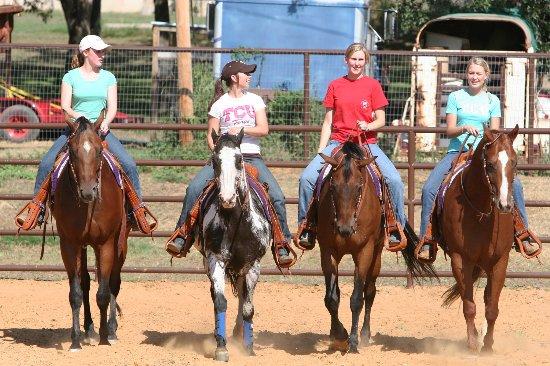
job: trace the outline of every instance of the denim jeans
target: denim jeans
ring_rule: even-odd
[[[397,170],[393,164],[379,147],[377,144],[367,144],[374,156],[388,187],[392,198],[392,202],[395,213],[398,220],[404,227],[406,220],[404,208],[404,186]],[[324,162],[320,155],[317,155],[308,165],[301,174],[299,185],[298,220],[299,224],[305,218],[309,204],[313,196],[314,187]],[[336,141],[329,141],[328,145],[322,150],[323,154],[330,156],[332,152],[340,143]]]
[[[116,156],[126,174],[132,183],[141,200],[141,188],[136,164],[115,135],[111,131],[105,136],[105,140],[108,144],[108,149],[112,154]],[[69,130],[65,130],[54,143],[42,159],[39,165],[35,184],[34,193],[36,194],[48,174],[53,168],[56,157],[66,144],[70,134]]]
[[[279,185],[274,177],[265,164],[264,160],[258,156],[248,156],[244,155],[244,161],[254,166],[258,170],[260,182],[269,184],[269,188],[268,192],[281,225],[284,235],[287,240],[291,240],[291,234],[287,222],[285,199],[284,195]],[[177,225],[178,228],[184,223],[191,209],[206,186],[208,181],[214,178],[214,173],[212,165],[205,165],[189,183],[184,199],[181,213]]]
[[[452,163],[459,153],[454,151],[449,153],[434,167],[422,189],[422,206],[420,230],[420,238],[422,238],[425,234],[435,202],[437,192],[441,184],[452,167]],[[518,177],[516,176],[512,185],[513,192],[512,193],[515,203],[517,206],[521,217],[526,227],[528,227],[528,223],[522,185]]]

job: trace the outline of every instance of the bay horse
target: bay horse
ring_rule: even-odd
[[[359,338],[358,333],[358,322],[364,303],[365,309],[364,320],[361,332],[361,346],[368,345],[370,334],[370,315],[376,292],[376,280],[381,268],[381,254],[384,247],[384,224],[382,216],[382,206],[374,184],[367,171],[367,165],[371,164],[376,157],[367,157],[362,147],[348,140],[343,145],[340,151],[331,157],[320,154],[327,164],[331,164],[331,170],[320,191],[318,207],[318,239],[321,257],[321,264],[326,286],[325,305],[331,316],[330,336],[332,349],[358,353]],[[340,294],[338,282],[338,265],[345,254],[351,254],[355,265],[353,292],[350,299],[350,305],[352,313],[352,322],[350,336],[338,317]],[[408,269],[416,279],[423,274],[436,276],[431,266],[419,262],[414,255],[415,243],[419,241],[411,228],[407,223],[404,232],[409,243],[402,253]]]
[[[224,134],[220,136],[213,130],[211,134],[215,147],[211,158],[218,193],[204,211],[200,234],[201,250],[204,256],[204,264],[211,284],[210,289],[215,312],[215,337],[217,345],[214,358],[219,361],[228,361],[229,355],[226,346],[226,316],[227,302],[224,294],[226,274],[230,281],[234,294],[238,296],[239,301],[238,312],[234,330],[234,336],[242,334],[245,351],[248,355],[254,355],[253,346],[253,317],[254,313],[253,294],[260,275],[260,261],[269,247],[272,237],[271,226],[265,214],[259,199],[252,191],[247,182],[243,157],[240,146],[244,133],[242,129],[238,135]]]
[[[99,345],[108,345],[116,340],[117,321],[116,316],[117,305],[116,298],[120,290],[121,278],[120,274],[127,252],[127,238],[129,233],[124,204],[124,192],[119,186],[104,157],[102,141],[98,133],[104,114],[93,124],[84,117],[80,117],[74,121],[66,120],[71,133],[67,142],[69,157],[67,165],[59,178],[57,189],[55,189],[52,213],[55,218],[60,241],[61,254],[70,284],[69,300],[72,311],[71,351],[80,350],[80,307],[84,302],[84,318],[85,344],[97,338],[91,316],[89,299],[90,277],[87,267],[87,245],[91,246],[95,252],[98,283],[96,299],[100,312]],[[109,319],[107,322],[107,312],[111,305]]]
[[[475,352],[478,348],[478,333],[474,323],[476,312],[473,290],[474,284],[484,272],[487,276],[487,283],[484,291],[485,313],[487,327],[481,350],[491,352],[494,341],[493,336],[494,326],[499,313],[498,302],[505,280],[509,255],[514,239],[512,183],[516,172],[517,157],[512,144],[518,133],[518,125],[512,131],[501,133],[484,128],[483,137],[474,152],[470,164],[459,173],[447,189],[441,215],[436,219],[441,237],[442,246],[451,259],[452,271],[457,283],[445,292],[444,305],[449,305],[460,296],[463,302],[463,312],[467,327],[467,340],[469,349]]]

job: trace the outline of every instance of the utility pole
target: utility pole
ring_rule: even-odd
[[[193,116],[193,102],[192,95],[193,91],[192,68],[192,54],[189,52],[178,52],[177,56],[178,68],[178,78],[179,104],[181,123],[187,122],[189,118]],[[190,20],[190,4],[189,0],[175,0],[176,12],[176,40],[178,48],[182,48],[191,47]],[[187,143],[193,141],[193,136],[191,131],[180,131],[179,135],[181,143]]]

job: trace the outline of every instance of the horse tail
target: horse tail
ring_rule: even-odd
[[[418,260],[415,255],[415,248],[420,240],[408,222],[405,222],[404,233],[407,239],[407,246],[403,249],[402,254],[406,264],[408,270],[412,277],[418,281],[420,278],[427,277],[439,279],[432,265]]]
[[[237,279],[238,281],[239,274],[234,271],[228,268],[227,270],[226,268],[226,275],[231,285],[232,292],[234,296],[238,296]]]
[[[445,291],[445,293],[441,296],[445,298],[444,299],[442,306],[448,307],[456,300],[460,297],[460,290],[457,282],[455,284]],[[472,275],[474,285],[479,279],[483,273],[483,271],[480,266],[475,266],[473,270]]]

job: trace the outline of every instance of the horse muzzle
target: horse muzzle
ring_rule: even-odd
[[[99,194],[97,185],[95,185],[90,188],[81,188],[79,191],[79,195],[81,200],[86,203],[89,203],[93,201],[97,198]]]
[[[338,225],[337,228],[338,234],[342,236],[343,237],[349,237],[352,235],[356,232],[356,230],[354,225]]]
[[[235,207],[236,205],[236,195],[233,195],[231,198],[227,199],[220,196],[219,198],[220,200],[221,206],[225,209],[231,209]]]

